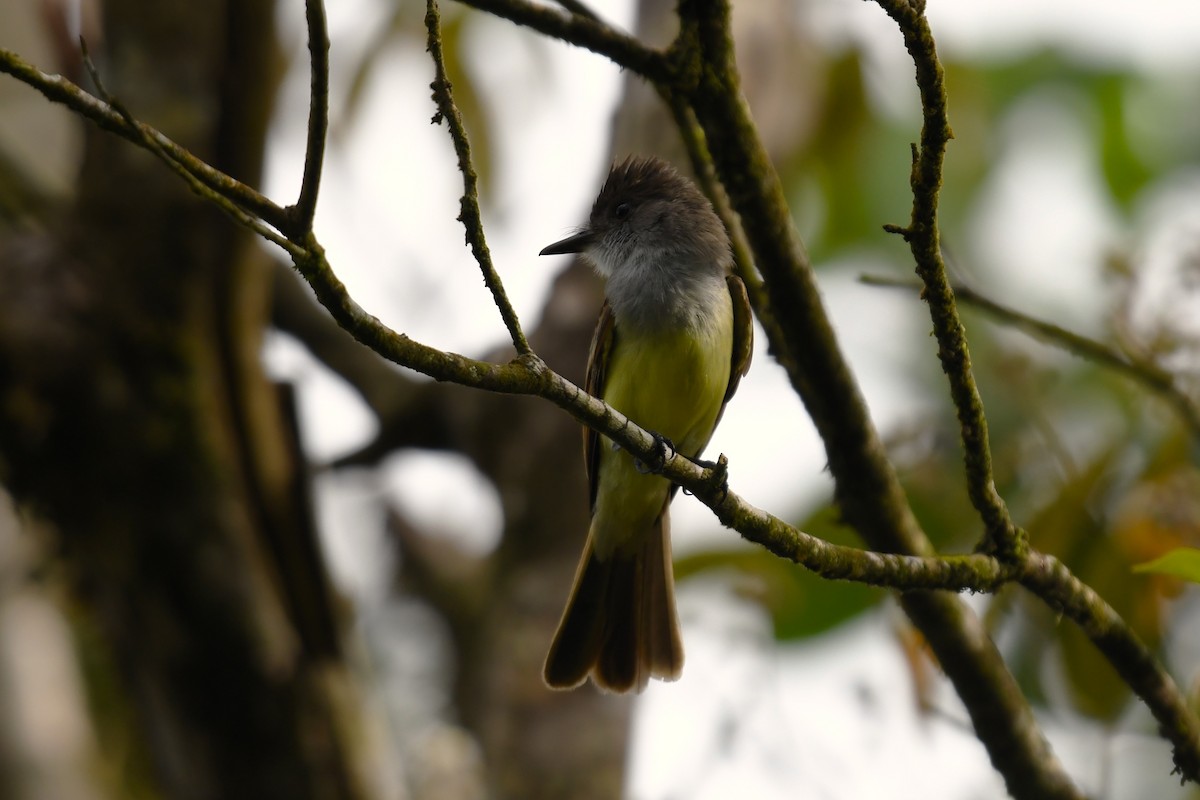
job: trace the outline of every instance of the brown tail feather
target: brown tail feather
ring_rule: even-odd
[[[596,558],[590,537],[583,552],[570,596],[547,657],[543,675],[548,686],[558,689],[575,688],[590,675],[600,688],[614,692],[641,691],[651,677],[673,680],[679,677],[684,659],[675,604],[666,508],[634,554],[614,553],[604,561]]]

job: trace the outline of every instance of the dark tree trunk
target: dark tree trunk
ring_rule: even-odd
[[[180,180],[150,155],[89,126],[75,203],[38,233],[13,234],[0,244],[0,461],[9,491],[53,527],[87,641],[93,691],[124,707],[134,723],[132,782],[148,782],[166,798],[303,798],[360,796],[320,678],[339,667],[327,585],[316,549],[286,394],[268,385],[257,352],[267,313],[269,277],[246,256],[248,241],[227,218],[188,192]],[[257,180],[274,79],[273,3],[266,0],[215,2],[107,0],[104,47],[94,54],[105,88],[137,115],[218,167],[250,183]]]

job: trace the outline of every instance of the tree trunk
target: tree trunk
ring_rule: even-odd
[[[305,798],[362,796],[334,717],[327,679],[342,680],[327,581],[313,539],[304,475],[285,393],[273,389],[262,374],[257,353],[267,313],[269,276],[246,257],[248,241],[227,218],[189,193],[180,180],[149,154],[89,126],[74,204],[40,231],[9,235],[0,245],[0,458],[8,489],[54,529],[72,596],[94,705],[114,713],[99,721],[102,746],[113,756],[116,718],[133,720],[132,756],[119,782],[173,798]],[[272,1],[211,2],[107,0],[104,44],[94,55],[104,88],[133,113],[223,170],[251,183],[257,180],[276,69]]]

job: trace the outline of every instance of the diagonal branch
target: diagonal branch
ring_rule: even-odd
[[[160,138],[153,135],[154,129],[139,123],[123,105],[106,90],[100,75],[90,57],[86,44],[81,40],[83,63],[103,101],[125,121],[133,135],[133,141],[160,159],[185,182],[194,193],[211,202],[225,212],[235,221],[252,232],[276,244],[294,256],[300,251],[296,246],[240,207],[237,203],[214,190],[170,154],[160,142]]]
[[[919,149],[915,145],[911,182],[914,200],[910,227],[885,226],[888,231],[901,235],[910,245],[923,286],[921,295],[929,304],[941,360],[960,421],[970,497],[987,525],[986,549],[1026,570],[1023,585],[1049,605],[1066,613],[1118,670],[1158,720],[1174,747],[1175,768],[1189,780],[1200,781],[1200,724],[1185,702],[1182,694],[1151,653],[1119,616],[1061,563],[1029,548],[1025,532],[1015,525],[993,484],[984,410],[972,375],[965,334],[941,255],[937,222],[937,206],[946,144],[952,135],[946,116],[946,98],[942,72],[922,3],[911,4],[905,0],[876,0],[899,25],[916,66],[924,118]]]
[[[452,89],[445,67],[440,30],[440,15],[436,0],[428,0],[425,21],[427,32],[427,48],[435,65],[435,77],[431,85],[432,95],[438,110],[432,122],[446,121],[452,139],[463,181],[464,193],[461,199],[459,219],[464,224],[466,239],[482,272],[484,280],[500,313],[517,353],[523,355],[533,353],[493,263],[483,230],[478,195],[477,176],[472,163],[469,140],[459,111],[453,100]]]
[[[287,233],[290,227],[288,215],[285,210],[249,186],[214,168],[152,127],[127,117],[110,104],[93,96],[76,84],[60,76],[43,73],[11,51],[0,48],[0,73],[5,73],[37,90],[49,100],[67,107],[106,130],[140,146],[152,141],[156,149],[218,195],[229,200],[281,232]]]
[[[645,45],[634,37],[622,32],[592,16],[577,12],[567,15],[553,8],[534,4],[525,0],[459,0],[467,5],[530,28],[550,37],[579,46],[601,55],[657,84],[668,83],[671,78],[670,66],[662,53]]]
[[[1162,732],[1173,744],[1176,769],[1193,781],[1200,773],[1200,726],[1181,692],[1144,643],[1104,600],[1052,556],[1030,551],[1022,563],[1019,581],[1048,605],[1076,622],[1097,648],[1106,657],[1138,697],[1142,698],[1160,723]],[[956,297],[1038,338],[1126,375],[1164,397],[1178,411],[1194,435],[1199,429],[1195,404],[1174,385],[1170,374],[1153,365],[1132,362],[1106,345],[996,303],[969,288],[955,286]],[[878,286],[919,289],[916,283],[878,276],[862,276],[862,282]]]
[[[738,530],[745,538],[828,579],[848,580],[903,590],[991,591],[1014,577],[1011,567],[983,554],[941,558],[908,556],[867,551],[829,543],[806,533],[746,501],[723,485],[723,464],[715,470],[705,469],[673,451],[665,457],[660,442],[651,433],[547,367],[534,353],[524,354],[505,364],[494,364],[440,351],[390,330],[358,305],[337,278],[316,241],[310,235],[305,253],[295,264],[315,292],[318,300],[348,333],[386,359],[440,380],[500,393],[536,395],[557,405],[582,423],[600,431],[644,463],[661,465],[661,473],[694,494],[725,524]]]
[[[297,268],[314,290],[318,300],[350,335],[388,360],[440,380],[501,393],[535,395],[552,402],[584,424],[598,430],[646,464],[661,464],[661,473],[688,490],[717,514],[721,522],[738,530],[747,539],[828,579],[848,580],[904,590],[936,589],[990,591],[1015,577],[1009,566],[983,554],[941,558],[908,556],[873,552],[832,544],[815,537],[754,506],[724,486],[724,463],[716,469],[705,469],[673,451],[665,456],[658,438],[549,368],[532,352],[504,364],[494,364],[440,351],[390,330],[355,303],[326,260],[319,244],[310,234],[304,255],[296,260]]]
[[[1066,566],[1052,556],[1036,553],[1026,559],[1021,569],[1020,583],[1050,606],[1075,621],[1136,695],[1142,699],[1158,721],[1160,733],[1171,742],[1174,771],[1186,780],[1197,781],[1200,774],[1200,723],[1176,684],[1160,663],[1116,611],[1091,588],[1074,576]]]

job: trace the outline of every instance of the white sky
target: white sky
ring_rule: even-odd
[[[688,585],[680,591],[689,665],[681,682],[648,689],[635,732],[630,795],[639,798],[815,797],[986,798],[1005,796],[951,691],[936,693],[941,716],[922,718],[915,712],[908,672],[891,633],[895,611],[869,616],[817,641],[779,649],[769,646],[761,618],[715,588]],[[435,346],[473,354],[503,339],[504,330],[454,220],[461,188],[445,129],[429,125],[431,67],[421,45],[391,55],[369,85],[364,111],[346,146],[330,153],[316,226],[332,263],[359,302],[394,328]],[[601,174],[619,73],[602,59],[493,20],[474,31],[469,46],[488,50],[478,90],[504,98],[493,105],[497,182],[483,187],[494,208],[485,217],[492,252],[511,299],[528,328],[534,325],[547,286],[562,262],[535,254],[583,220]],[[1002,135],[1000,170],[979,215],[986,273],[1010,275],[1013,297],[1075,295],[1084,327],[1097,259],[1116,234],[1111,211],[1096,204],[1096,176],[1076,122],[1050,96],[1033,97],[1016,112],[1038,122],[1045,135],[1032,142]],[[1200,18],[1193,0],[1148,0],[1137,4],[1078,0],[929,0],[929,15],[943,55],[1006,55],[1051,43],[1099,63],[1131,64],[1156,74],[1200,66]],[[709,449],[731,457],[733,487],[764,507],[784,514],[828,491],[823,454],[799,403],[759,339],[755,363]],[[835,274],[823,283],[831,314],[882,430],[919,411],[919,397],[892,366],[928,326],[899,294],[867,289]],[[460,461],[414,454],[397,457],[380,487],[416,516],[485,546],[500,524],[496,501]],[[320,487],[334,570],[349,593],[368,603],[381,600],[392,565],[380,556],[370,490],[333,480]],[[348,391],[287,342],[274,340],[268,352],[276,369],[301,380],[305,434],[318,459],[349,450],[373,435],[373,422]],[[858,0],[812,0],[805,11],[825,42],[860,42],[868,50],[877,97],[912,99],[911,66],[894,25],[876,5]],[[348,58],[382,14],[377,0],[330,2],[335,92]],[[266,191],[279,201],[295,195],[304,150],[302,124],[274,131]],[[1070,720],[1047,720],[1047,730],[1088,790],[1102,786],[1092,741]],[[673,506],[678,550],[728,538],[699,504],[685,498]],[[1166,774],[1164,749],[1151,740],[1130,735],[1102,746],[1148,752],[1131,763]],[[301,119],[308,96],[302,49],[284,94],[283,113]],[[303,13],[300,0],[286,0],[280,19],[298,36]],[[629,28],[630,3],[593,3],[607,17]],[[475,506],[440,500],[473,479]],[[1003,233],[1037,229],[1037,239],[1013,240]],[[1200,179],[1178,190],[1195,203]],[[848,264],[844,274],[872,270],[865,264]],[[1118,775],[1109,798],[1122,797]],[[1168,780],[1161,798],[1178,789]],[[727,747],[717,737],[732,730]]]

